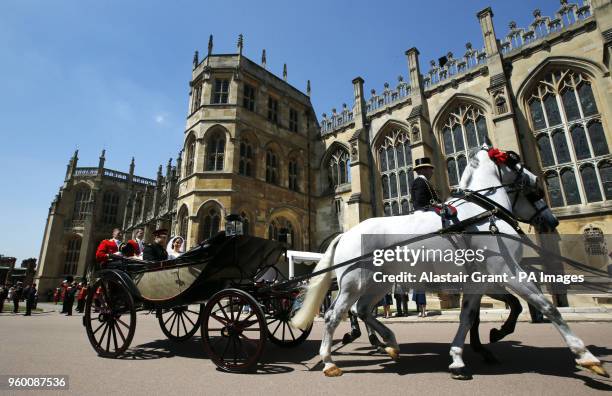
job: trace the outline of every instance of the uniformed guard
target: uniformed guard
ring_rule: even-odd
[[[158,229],[153,232],[154,242],[150,244],[145,244],[143,255],[143,259],[147,261],[163,261],[168,259],[166,248],[166,244],[167,240],[168,232],[166,229]]]
[[[427,157],[416,159],[414,168],[413,169],[418,175],[413,182],[411,188],[414,210],[422,210],[432,206],[440,204],[440,200],[435,190],[429,180],[430,180],[433,175],[434,166],[432,164],[431,159]]]

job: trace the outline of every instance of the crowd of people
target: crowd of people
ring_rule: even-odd
[[[26,303],[26,311],[24,316],[30,316],[33,309],[35,310],[38,299],[38,293],[35,282],[25,286],[24,286],[22,282],[17,282],[15,285],[9,284],[0,285],[0,313],[4,313],[4,305],[7,300],[13,302],[13,313],[15,314],[19,313],[19,306],[22,301]]]
[[[383,318],[391,318],[391,307],[393,304],[393,299],[395,299],[395,304],[396,310],[395,317],[404,317],[409,316],[408,309],[408,304],[410,291],[406,289],[405,285],[398,283],[394,283],[391,294],[386,294],[377,305],[375,313],[377,313],[379,307],[383,307]],[[426,306],[426,298],[425,293],[416,290],[412,292],[412,301],[414,301],[417,307],[418,317],[427,317]]]

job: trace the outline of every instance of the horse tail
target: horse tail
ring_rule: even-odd
[[[310,279],[307,289],[306,294],[300,309],[296,313],[291,321],[291,325],[296,328],[302,329],[306,329],[310,326],[330,287],[334,275],[333,271],[328,271]],[[326,269],[333,265],[336,247],[342,235],[342,233],[333,239],[323,256],[313,271],[314,272]]]

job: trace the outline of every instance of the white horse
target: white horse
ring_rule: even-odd
[[[399,243],[411,236],[430,234],[431,237],[405,246],[410,249],[434,249],[481,248],[487,251],[486,257],[481,266],[486,273],[495,275],[514,274],[521,271],[519,264],[523,247],[519,241],[500,238],[478,238],[463,234],[449,239],[434,234],[441,228],[440,217],[432,211],[418,211],[411,215],[368,219],[335,238],[313,272],[327,269],[334,265],[356,259],[364,254],[362,241],[367,238],[368,252],[388,247],[390,242]],[[338,295],[325,315],[325,327],[320,353],[324,366],[323,371],[326,376],[341,376],[343,371],[332,362],[331,353],[334,331],[353,305],[358,316],[384,339],[386,352],[394,359],[399,358],[399,347],[392,331],[373,316],[372,311],[377,302],[391,290],[392,282],[376,282],[373,278],[376,272],[395,275],[407,270],[406,263],[388,262],[376,268],[370,259],[361,261],[356,265],[342,266],[314,277],[310,281],[303,303],[292,319],[292,326],[304,329],[312,323],[317,310],[330,286],[334,274],[338,280]],[[517,161],[500,161],[505,153],[485,146],[481,149],[470,153],[469,165],[462,176],[460,184],[461,189],[475,191],[486,191],[487,197],[512,213],[518,218],[555,228],[558,223],[538,192],[539,188],[537,178]],[[576,356],[576,363],[600,375],[608,376],[600,361],[588,351],[582,340],[573,333],[553,304],[546,300],[535,283],[509,278],[502,286],[522,297],[550,319],[560,332],[569,348]],[[464,287],[460,324],[450,350],[452,361],[449,367],[453,378],[464,379],[472,378],[466,372],[462,355],[465,338],[478,312],[482,290],[469,290],[471,284],[467,283]],[[473,218],[484,211],[483,207],[467,201],[453,199],[459,221]],[[467,227],[466,232],[485,232],[490,230],[492,219],[486,218]],[[517,230],[507,222],[493,219],[500,234],[517,236]]]

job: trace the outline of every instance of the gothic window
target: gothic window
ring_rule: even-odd
[[[246,235],[250,235],[251,231],[250,230],[250,224],[249,219],[246,213],[244,211],[240,214],[243,225],[243,234]]]
[[[251,145],[248,140],[243,140],[240,144],[239,173],[245,176],[253,176],[253,150]]]
[[[212,104],[228,104],[229,84],[229,79],[216,79],[215,82],[213,95],[213,99]]]
[[[143,202],[141,193],[137,193],[135,200],[134,217],[133,221],[138,223],[142,210],[142,202]]]
[[[387,216],[403,214],[407,214],[410,210],[410,187],[413,181],[412,160],[410,145],[410,141],[408,132],[398,129],[386,133],[377,149],[380,169],[383,195],[383,201],[384,215]]]
[[[73,220],[84,220],[89,211],[90,198],[91,190],[86,187],[82,187],[77,190],[75,198],[75,203],[73,213]]]
[[[333,190],[338,186],[343,184],[350,183],[350,159],[349,154],[347,150],[343,148],[338,148],[330,158],[328,165],[329,173],[329,178],[330,186]]]
[[[225,139],[224,135],[220,131],[212,134],[208,140],[207,147],[207,162],[206,171],[219,171],[223,170],[224,161]]]
[[[298,132],[298,111],[292,108],[290,108],[289,113],[289,130],[293,132]]]
[[[298,168],[297,161],[295,160],[290,160],[289,163],[288,167],[289,183],[289,189],[290,189],[294,191],[299,191],[298,180]]]
[[[293,226],[291,222],[283,217],[278,217],[270,222],[268,229],[268,239],[277,241],[282,240],[286,240],[288,244],[289,248],[293,249],[298,247],[298,242],[296,238],[296,233]]]
[[[76,274],[77,270],[78,262],[80,254],[81,243],[82,239],[78,236],[76,236],[68,241],[64,265],[64,275],[72,275]]]
[[[545,173],[551,206],[556,207],[597,202],[611,198],[607,191],[606,179],[603,174],[608,170],[605,164],[610,155],[605,134],[592,90],[591,84],[586,75],[572,70],[552,70],[536,86],[532,91],[528,101],[531,123],[538,147],[540,162]]]
[[[250,111],[255,111],[256,95],[256,91],[254,87],[250,85],[245,83],[244,85],[243,96],[243,107],[249,110]]]
[[[211,208],[207,210],[206,209],[203,219],[201,219],[202,225],[200,237],[202,241],[210,238],[217,234],[219,231],[221,217],[218,210],[215,208]]]
[[[278,117],[279,105],[278,100],[275,99],[269,96],[268,101],[268,115],[267,117],[269,121],[274,123],[278,123]]]
[[[198,82],[192,92],[192,107],[191,111],[192,113],[199,109],[201,102],[202,88],[202,84]]]
[[[195,152],[196,140],[193,135],[187,140],[186,149],[186,165],[185,163],[186,174],[185,176],[191,175],[195,170]]]
[[[604,194],[605,199],[608,200],[612,199],[612,164],[608,161],[603,161],[598,165],[600,177],[603,186]]]
[[[279,184],[279,163],[277,154],[269,150],[266,153],[266,182],[273,184]]]
[[[460,182],[461,175],[467,164],[467,150],[477,147],[479,147],[487,141],[488,137],[485,115],[484,111],[480,108],[474,105],[468,104],[461,104],[449,113],[442,129],[442,139],[447,160],[447,168],[450,187],[456,186]]]
[[[177,217],[178,231],[178,235],[182,237],[186,240],[187,239],[188,223],[188,215],[186,207],[182,207]]]
[[[117,221],[117,217],[119,201],[119,194],[115,192],[110,191],[106,191],[103,196],[102,223],[108,225],[115,225]]]

